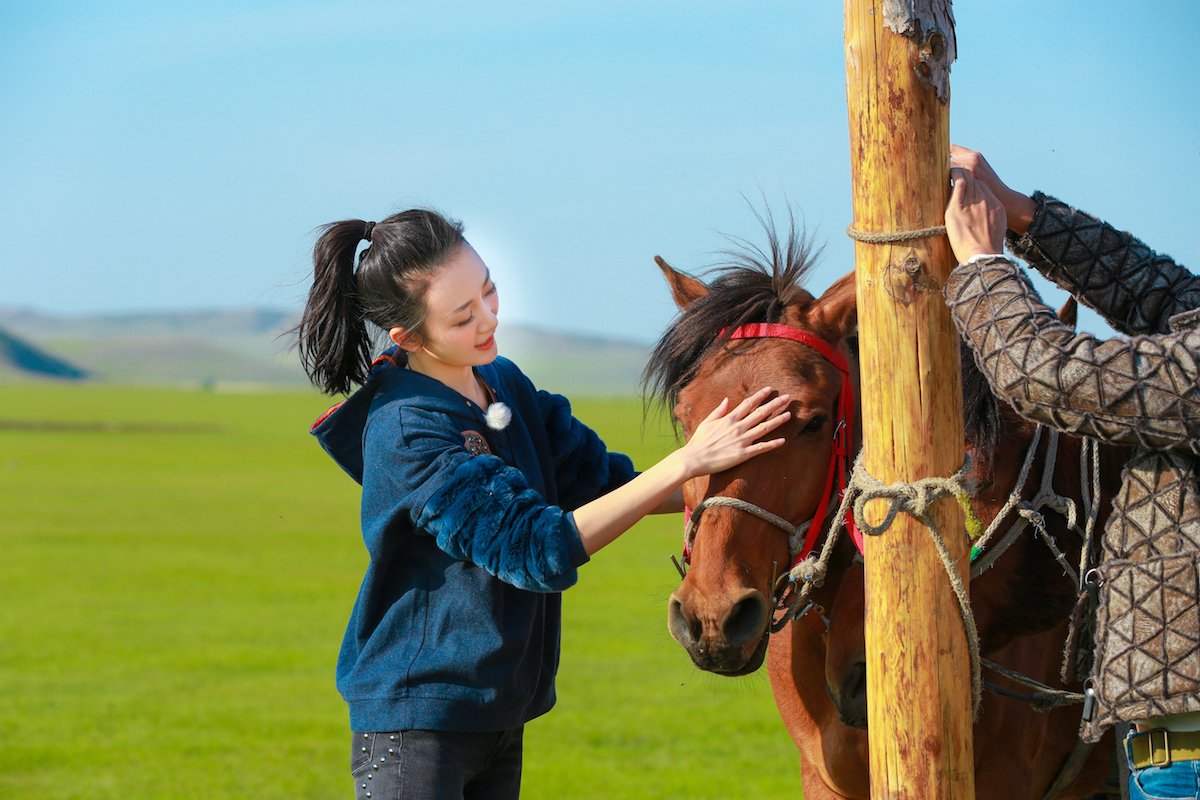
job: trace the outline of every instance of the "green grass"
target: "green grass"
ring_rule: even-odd
[[[305,431],[329,401],[310,393],[236,394],[83,386],[25,384],[0,387],[0,798],[140,800],[144,798],[341,798],[351,796],[346,708],[333,687],[334,658],[366,560],[357,527],[358,487],[328,459]],[[666,598],[679,581],[667,555],[679,550],[679,518],[654,518],[639,525],[582,569],[580,583],[568,592],[558,707],[527,727],[523,798],[799,798],[799,761],[774,708],[765,673],[731,681],[698,672],[665,631]],[[576,413],[643,468],[670,446],[670,437],[654,426],[643,432],[638,400],[576,402]]]

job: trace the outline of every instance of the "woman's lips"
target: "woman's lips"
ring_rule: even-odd
[[[494,344],[494,335],[492,335],[482,344],[476,345],[476,349],[481,350],[489,350]]]

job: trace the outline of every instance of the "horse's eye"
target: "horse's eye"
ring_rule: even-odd
[[[817,415],[808,422],[801,431],[801,435],[817,433],[824,428],[829,418],[824,415]]]

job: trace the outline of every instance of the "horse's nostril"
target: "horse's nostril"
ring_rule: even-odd
[[[724,627],[725,638],[732,646],[739,647],[762,636],[766,621],[766,605],[762,597],[758,592],[754,592],[735,604],[726,619]]]
[[[686,648],[689,643],[697,641],[699,637],[699,623],[693,619],[690,624],[681,602],[673,595],[669,598],[668,613],[668,629],[674,639]]]

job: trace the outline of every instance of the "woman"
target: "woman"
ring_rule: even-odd
[[[428,210],[410,210],[376,224],[354,219],[326,226],[314,250],[314,283],[298,330],[301,356],[311,380],[328,393],[355,393],[312,426],[323,447],[362,487],[362,532],[371,559],[340,650],[337,685],[350,707],[354,783],[359,798],[511,798],[519,796],[523,723],[551,709],[559,656],[560,592],[575,583],[577,568],[649,512],[683,510],[679,486],[691,477],[720,471],[780,445],[783,439],[758,441],[788,419],[786,395],[769,400],[766,387],[732,408],[723,401],[682,447],[639,475],[627,457],[607,452],[599,437],[572,417],[566,398],[538,391],[513,363],[497,356],[497,290],[487,267],[463,236],[462,225]],[[394,346],[371,364],[368,322],[387,332]],[[368,241],[355,266],[354,253],[363,239]]]

